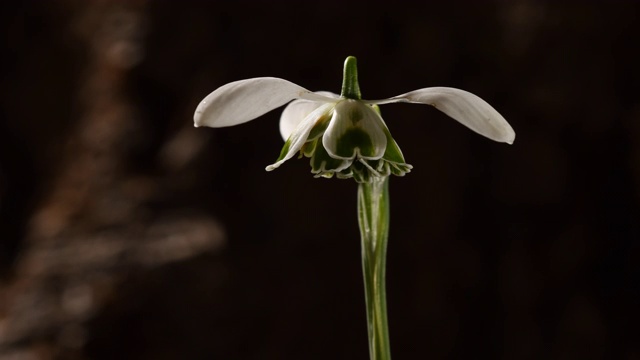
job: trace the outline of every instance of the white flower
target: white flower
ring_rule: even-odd
[[[194,116],[195,126],[223,127],[241,124],[256,118],[293,100],[283,111],[280,122],[280,131],[285,143],[277,162],[265,168],[269,171],[278,167],[284,162],[299,153],[311,158],[312,172],[318,176],[346,178],[354,177],[358,182],[367,181],[370,176],[387,176],[391,173],[401,176],[410,171],[411,165],[406,164],[403,155],[380,115],[376,105],[399,102],[417,103],[431,105],[476,132],[490,139],[511,144],[515,138],[514,131],[504,118],[490,105],[475,95],[459,89],[443,87],[424,88],[383,100],[361,100],[357,79],[356,60],[350,56],[345,62],[345,73],[341,96],[326,92],[312,92],[286,80],[268,77],[241,80],[224,85],[210,94],[198,105]]]

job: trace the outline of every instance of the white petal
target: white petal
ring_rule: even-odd
[[[279,158],[277,162],[266,167],[266,171],[271,171],[278,167],[283,163],[294,156],[295,156],[305,143],[312,129],[317,122],[324,117],[329,115],[335,104],[324,104],[309,114],[295,129],[287,140],[285,144],[289,144],[286,155],[283,157]]]
[[[402,102],[419,103],[431,105],[479,134],[498,142],[504,142],[512,144],[515,138],[515,132],[505,119],[489,104],[474,94],[459,89],[443,87],[433,87],[414,91],[385,100],[369,101],[366,103],[375,103],[380,104],[396,102]]]
[[[320,91],[316,92],[311,92],[305,93],[300,96],[301,99],[326,103],[329,102],[336,102],[336,100],[340,98],[340,96],[326,91]]]
[[[387,141],[386,136],[384,131],[385,125],[380,115],[369,106],[360,101],[354,100],[345,100],[338,103],[335,108],[333,117],[323,136],[323,145],[331,157],[338,159],[352,159],[359,157],[366,159],[380,159],[384,154],[386,149]],[[369,149],[354,143],[358,141],[362,141],[360,145],[365,145],[370,147]]]
[[[280,119],[280,132],[284,140],[286,141],[294,130],[308,115],[319,107],[325,102],[305,100],[295,100],[285,107]],[[331,98],[336,100],[339,99],[339,95],[322,91],[314,93]]]
[[[311,92],[287,80],[276,78],[264,77],[237,81],[225,85],[215,90],[202,100],[195,111],[194,118],[195,126],[223,127],[241,124],[254,119],[301,96]]]

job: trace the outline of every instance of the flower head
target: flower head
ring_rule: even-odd
[[[379,177],[392,174],[402,176],[411,170],[412,166],[406,163],[403,155],[381,116],[377,105],[398,102],[418,103],[431,105],[476,132],[490,139],[511,144],[516,136],[513,129],[493,107],[475,95],[459,89],[442,87],[424,88],[383,100],[362,100],[357,78],[356,58],[348,57],[345,62],[342,92],[340,96],[327,92],[312,92],[286,80],[267,77],[242,80],[224,85],[207,96],[198,106],[194,116],[195,126],[223,127],[237,125],[254,119],[293,100],[281,114],[280,131],[285,143],[280,155],[274,164],[267,166],[266,170],[271,171],[297,154],[310,158],[312,171],[316,176],[346,178],[354,178],[359,182],[368,182],[372,176]]]

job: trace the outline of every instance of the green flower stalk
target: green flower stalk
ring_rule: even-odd
[[[288,103],[281,116],[280,131],[285,143],[276,162],[266,167],[267,171],[274,170],[296,155],[310,159],[311,172],[317,177],[348,179],[353,178],[358,184],[358,216],[361,234],[363,274],[364,278],[370,353],[371,360],[390,360],[390,352],[385,289],[386,255],[389,225],[389,205],[388,184],[390,175],[403,176],[413,168],[407,164],[401,151],[380,114],[379,105],[397,102],[405,102],[431,105],[472,130],[492,140],[511,144],[515,138],[515,132],[503,117],[485,101],[473,94],[459,89],[443,87],[424,88],[382,100],[362,100],[355,57],[348,57],[345,62],[341,95],[323,91],[313,92],[283,79],[268,77],[241,80],[224,85],[205,97],[198,106],[194,115],[195,126],[224,127],[245,123]]]
[[[391,358],[387,315],[386,294],[386,258],[389,224],[389,210],[388,177],[378,177],[367,183],[359,183],[358,188],[358,214],[361,237],[362,264],[365,289],[365,295],[368,327],[370,360],[387,360]]]

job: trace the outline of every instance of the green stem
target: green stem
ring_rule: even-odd
[[[360,183],[358,189],[358,213],[361,235],[363,270],[368,325],[370,360],[391,360],[387,314],[385,279],[386,257],[389,222],[389,208],[388,177],[378,178],[372,176],[372,181],[368,183]]]

